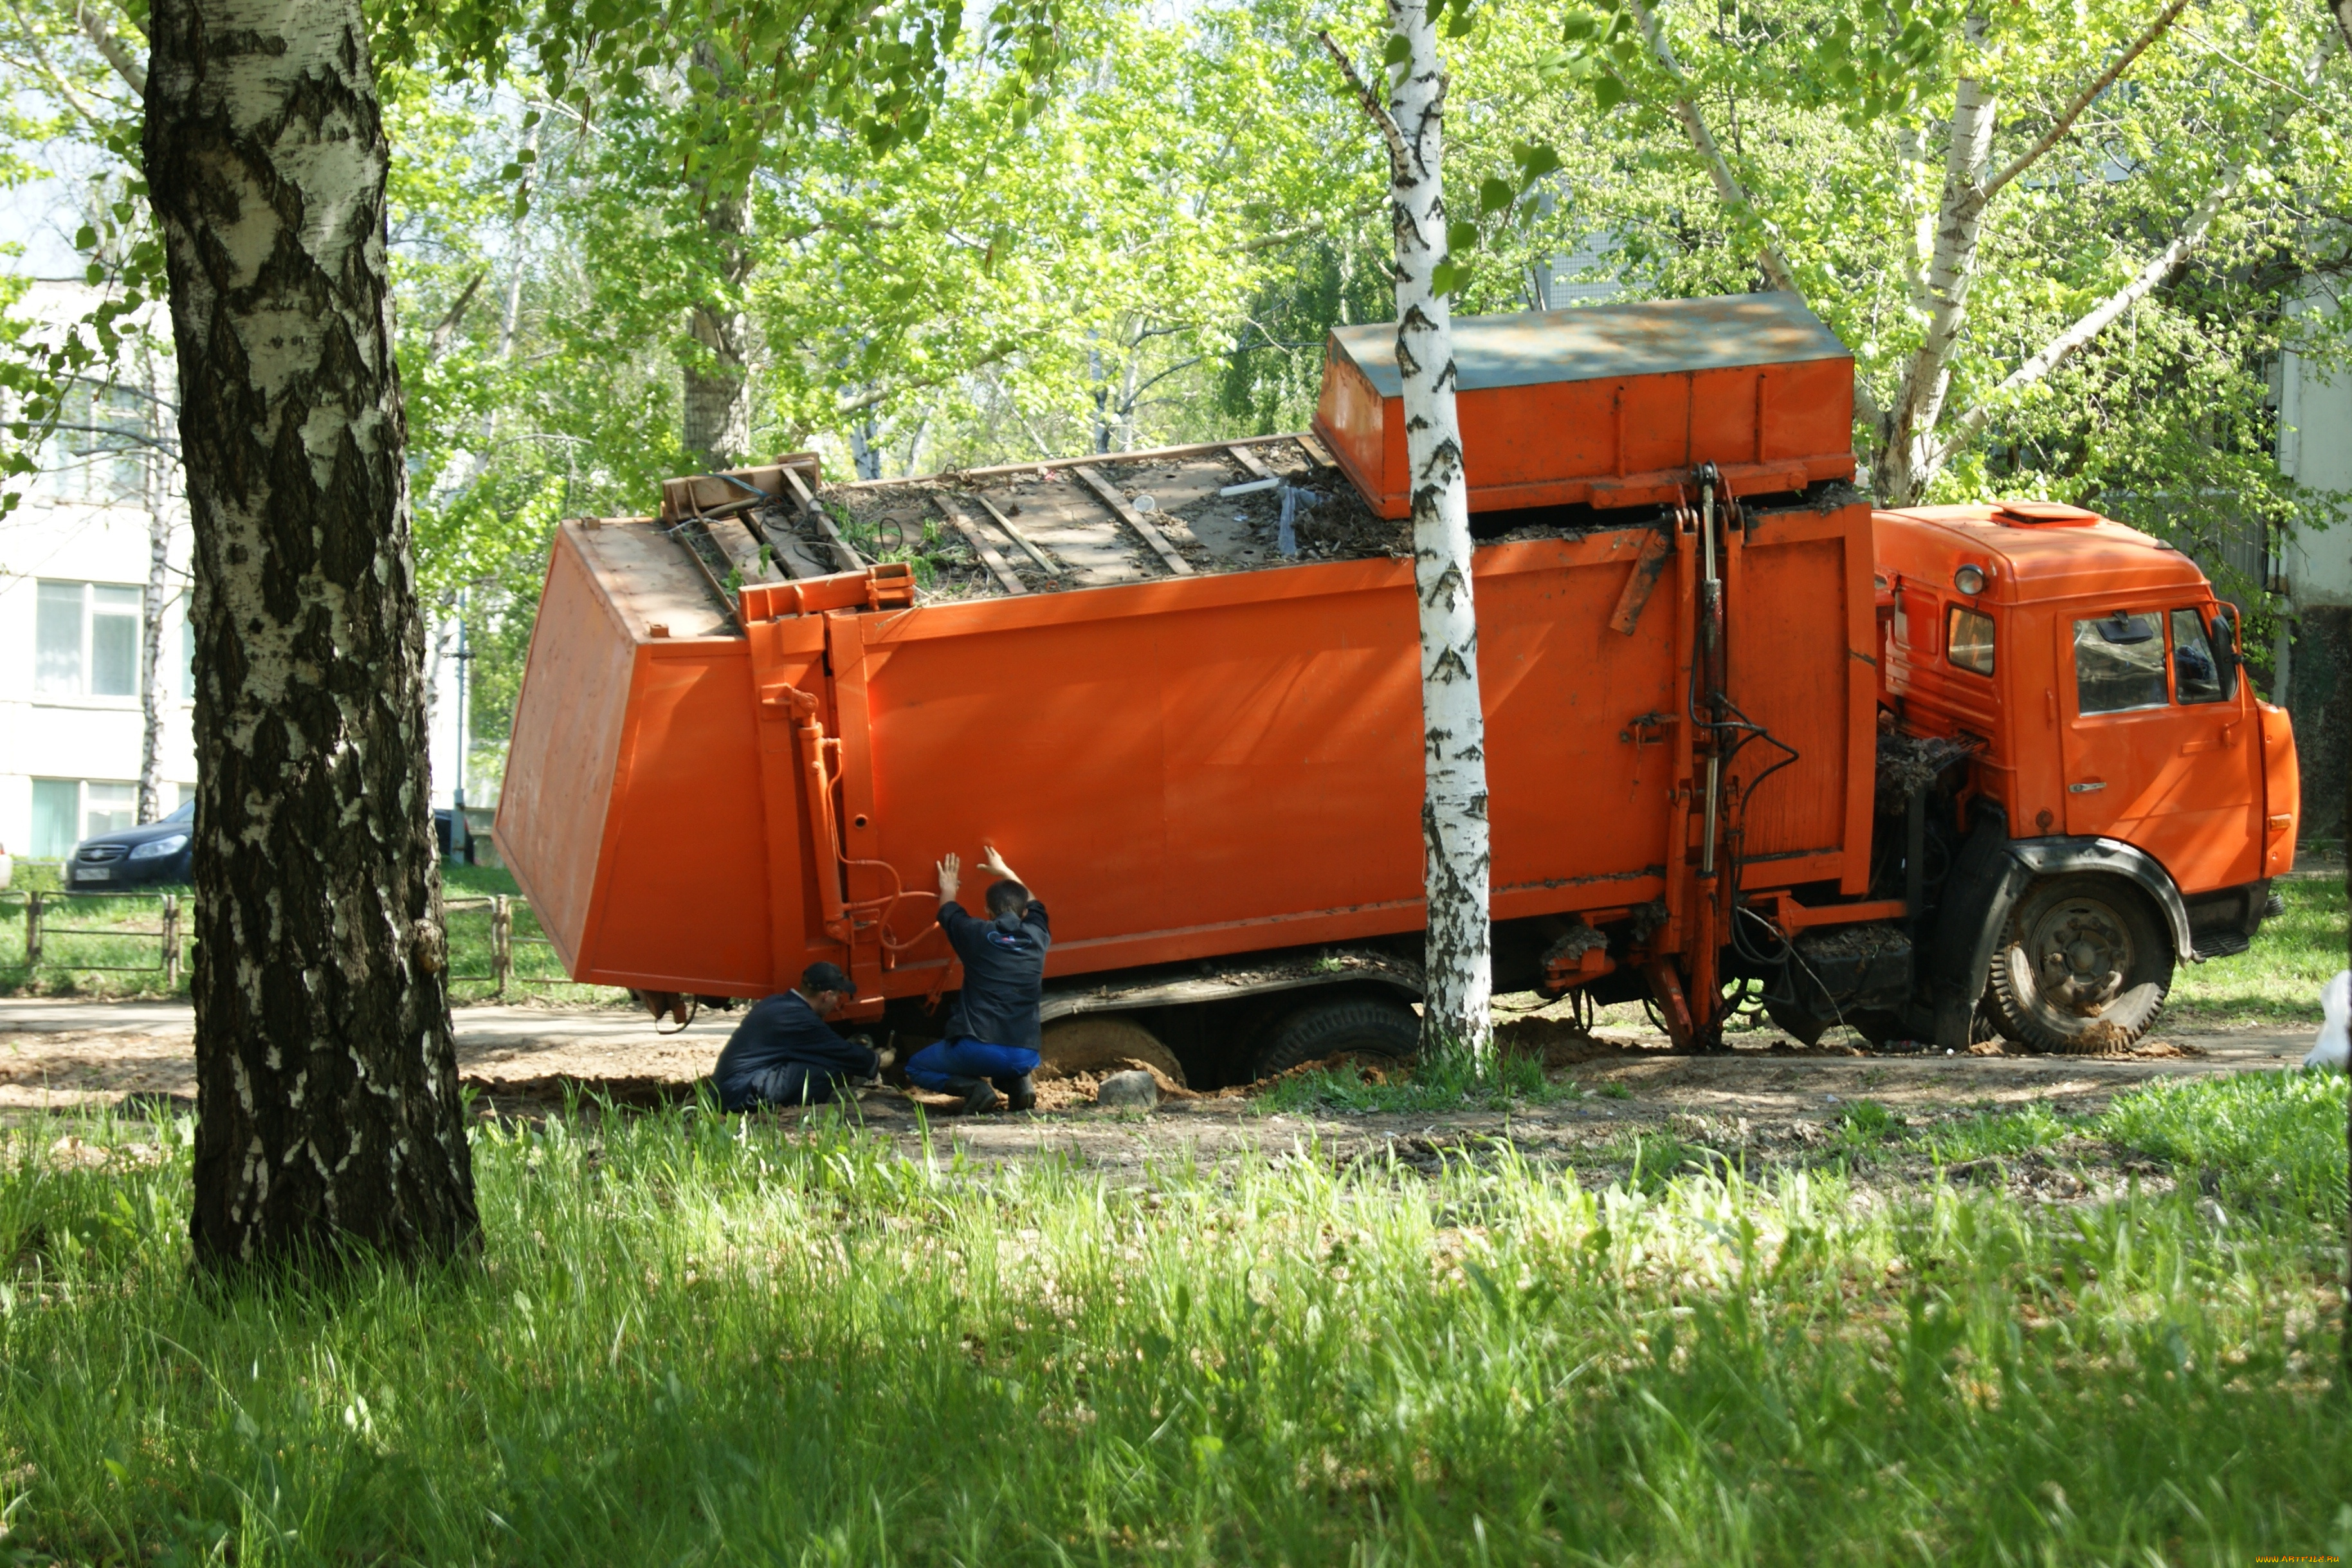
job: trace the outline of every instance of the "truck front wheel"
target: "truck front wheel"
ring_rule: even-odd
[[[1302,1064],[1340,1056],[1378,1058],[1400,1066],[1412,1058],[1418,1047],[1420,1019],[1407,1003],[1387,995],[1357,994],[1317,1000],[1290,1014],[1274,1028],[1254,1066],[1255,1076],[1263,1080]]]
[[[2032,886],[2012,910],[1991,964],[1989,998],[2000,1033],[2030,1049],[2073,1054],[2096,1054],[2127,1048],[2155,1024],[2168,994],[2176,956],[2163,927],[2140,893],[2111,878],[2077,874],[2053,878]]]

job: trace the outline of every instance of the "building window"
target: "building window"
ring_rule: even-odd
[[[34,858],[63,858],[84,838],[136,826],[136,784],[123,782],[37,779],[33,781],[32,839],[28,853]]]
[[[70,851],[78,837],[74,831],[79,811],[79,784],[78,781],[37,779],[33,782],[33,805],[29,854],[36,858],[61,858]]]
[[[48,696],[137,697],[142,594],[134,587],[41,579],[37,584],[35,692]]]

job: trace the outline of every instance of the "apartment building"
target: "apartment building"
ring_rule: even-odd
[[[177,463],[170,361],[118,375],[115,385],[82,388],[69,402],[37,476],[0,525],[0,846],[17,857],[61,858],[84,837],[136,825],[147,700],[152,695],[161,720],[156,812],[162,815],[194,795],[198,773],[193,728],[194,642],[188,625],[191,538]],[[429,731],[435,805],[448,805],[457,752],[458,660],[434,658]],[[88,310],[95,296],[80,284],[37,284],[20,310],[45,321],[69,322]],[[163,587],[153,601],[161,641],[152,679],[144,662],[151,564],[159,530],[165,552]],[[446,635],[430,639],[437,648],[455,640]]]

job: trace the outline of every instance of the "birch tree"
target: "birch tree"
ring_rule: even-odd
[[[357,0],[160,0],[151,7],[144,160],[165,249],[180,378],[180,430],[193,531],[200,772],[194,852],[198,1104],[191,1238],[203,1266],[301,1265],[360,1243],[402,1258],[449,1256],[473,1245],[478,1227],[447,1007],[438,878],[423,763],[422,622],[410,552],[403,414],[393,339],[383,209],[387,153],[365,21]]]
[[[1425,978],[1423,1048],[1465,1048],[1483,1067],[1492,1053],[1489,821],[1468,504],[1458,417],[1450,300],[1455,276],[1443,181],[1444,121],[1448,81],[1438,44],[1442,0],[1388,0],[1387,101],[1367,86],[1349,56],[1326,32],[1319,36],[1383,140],[1390,163],[1398,363],[1408,450],[1424,728]],[[1452,25],[1464,26],[1458,5]]]
[[[2308,26],[2287,16],[2249,20],[2240,37],[2217,42],[2190,22],[2188,0],[2135,7],[1958,6],[1874,0],[1773,16],[1756,47],[1655,0],[1619,0],[1570,14],[1557,75],[1581,77],[1604,110],[1624,100],[1672,128],[1763,286],[1793,291],[1868,341],[1890,327],[1868,290],[1883,276],[1899,290],[1901,353],[1864,356],[1857,388],[1860,446],[1880,500],[1899,506],[1924,498],[1990,427],[2174,279],[2285,152],[2290,118],[2307,110],[2319,68]],[[1989,264],[2005,268],[2010,295],[2035,289],[2028,262],[1995,220],[2017,205],[2012,229],[2030,229],[2055,208],[2073,207],[2072,261],[2106,250],[2099,226],[2110,185],[2177,193],[2157,232],[2134,225],[2137,256],[2107,268],[2106,281],[2021,343],[2013,312],[1989,336],[1975,299]],[[1764,115],[1791,110],[1839,140],[1882,148],[1892,171],[1877,186],[1895,197],[1884,219],[1852,202],[1854,172],[1815,174],[1811,190],[1758,191]],[[1746,106],[1754,140],[1743,150],[1719,133]],[[1888,219],[1902,226],[1873,237],[1832,232]],[[1850,199],[1811,212],[1803,205],[1832,188]],[[1802,121],[1778,127],[1770,143],[1778,154]],[[1862,258],[1874,247],[1895,260],[1882,274]]]

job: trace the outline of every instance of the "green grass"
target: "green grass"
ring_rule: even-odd
[[[2248,952],[2200,964],[2181,963],[2176,969],[2161,1029],[2165,1024],[2207,1026],[2316,1025],[2320,1022],[2319,994],[2326,980],[2347,964],[2346,887],[2340,879],[2298,879],[2273,883],[2285,907],[2283,913],[2267,921]]]
[[[185,1277],[185,1128],[45,1121],[0,1155],[0,1512],[16,1561],[138,1563],[2218,1563],[2352,1549],[2352,1424],[2332,1374],[2342,1185],[2285,1184],[2275,1201],[2217,1226],[2193,1190],[2048,1209],[1967,1185],[1868,1194],[1818,1173],[1754,1185],[1663,1146],[1633,1185],[1593,1189],[1498,1149],[1423,1175],[1307,1156],[1160,1170],[1125,1185],[1070,1163],[1003,1169],[915,1160],[834,1123],[803,1132],[680,1111],[477,1134],[486,1261],[442,1275],[362,1271],[334,1289],[195,1289]],[[2118,1100],[2113,1125],[2248,1180],[2341,1137],[2341,1088],[2284,1079],[2273,1085],[2197,1083]]]
[[[125,998],[187,997],[193,922],[188,889],[176,889],[182,908],[183,963],[178,984],[166,987],[159,937],[148,933],[161,928],[163,889],[152,896],[60,898],[55,862],[17,861],[12,894],[37,889],[46,894],[44,963],[36,971],[26,963],[26,900],[17,896],[0,897],[0,994]],[[627,1005],[625,990],[574,984],[564,974],[551,949],[530,939],[544,937],[541,926],[505,869],[449,864],[442,868],[451,960],[451,1000],[460,1005],[494,999],[490,908],[474,901],[502,894],[517,900],[514,909],[514,971],[507,999],[572,1005]],[[125,935],[59,935],[60,927],[121,930]],[[141,969],[90,969],[75,965],[152,965]]]

